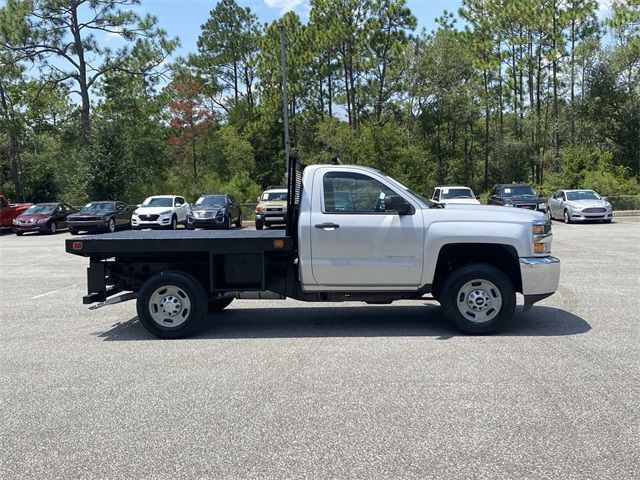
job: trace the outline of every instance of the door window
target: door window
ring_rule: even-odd
[[[380,182],[366,175],[348,172],[329,172],[324,175],[323,181],[324,199],[324,213],[385,213],[385,198],[397,195],[394,191]]]

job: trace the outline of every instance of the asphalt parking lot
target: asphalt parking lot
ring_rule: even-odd
[[[640,217],[621,217],[612,224],[566,225],[554,222],[554,254],[563,261],[560,291],[525,314],[521,313],[502,335],[479,337],[462,336],[443,319],[436,303],[402,302],[389,306],[303,304],[299,302],[235,301],[224,313],[212,317],[196,338],[164,342],[151,337],[137,321],[133,301],[92,311],[82,305],[87,260],[64,253],[63,241],[69,234],[0,236],[0,479],[141,478],[314,478],[499,478],[640,478],[640,381],[639,328]]]

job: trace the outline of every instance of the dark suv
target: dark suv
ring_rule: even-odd
[[[545,214],[546,209],[544,201],[534,190],[529,184],[498,184],[493,187],[490,193],[487,204],[492,205],[496,205],[521,208],[532,210],[536,210]]]

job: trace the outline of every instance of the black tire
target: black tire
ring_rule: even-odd
[[[72,235],[76,235],[80,232],[78,230],[71,228],[69,228],[69,233]]]
[[[612,222],[612,219],[606,219],[602,221],[604,222],[602,223],[609,224]]]
[[[261,221],[257,221],[256,219],[255,226],[256,230],[262,230],[264,227],[264,223]]]
[[[230,214],[226,219],[225,226],[223,227],[227,230],[231,229],[232,225],[232,220]]]
[[[57,231],[58,230],[56,221],[52,221],[49,225],[48,229],[48,233],[53,234],[55,234]]]
[[[214,313],[222,311],[226,307],[231,304],[234,299],[233,297],[228,297],[219,299],[209,301],[208,308],[208,313]]]
[[[243,216],[239,215],[235,225],[236,225],[237,228],[242,228],[242,217]]]
[[[455,323],[458,329],[468,334],[484,334],[496,332],[501,329],[512,319],[516,303],[515,289],[510,279],[502,271],[488,264],[476,263],[460,267],[449,274],[445,280],[440,293],[440,302],[446,316]],[[502,303],[497,313],[490,320],[480,323],[471,320],[460,311],[458,303],[462,298],[463,293],[462,289],[474,280],[488,281],[497,288],[498,292],[489,289],[488,295],[495,298],[499,295]],[[465,300],[470,299],[467,295]],[[490,307],[487,312],[491,311]]]
[[[572,223],[571,220],[569,213],[567,209],[565,209],[563,213],[563,219],[565,224],[570,224]]]
[[[201,284],[191,276],[180,272],[170,271],[155,275],[146,281],[139,292],[137,300],[137,311],[139,320],[150,333],[160,338],[183,338],[190,335],[202,324],[207,312],[207,296]],[[176,295],[182,300],[188,299],[189,308],[185,311],[179,312],[175,320],[181,321],[178,326],[170,326],[174,319],[168,316],[161,322],[155,320],[153,314],[157,318],[163,315],[159,305],[152,302],[152,297],[162,296],[162,287],[167,287],[178,292]]]
[[[548,206],[546,211],[547,215],[547,216],[549,220],[553,220],[554,219],[553,216],[551,209]]]
[[[17,231],[15,232],[17,236],[21,236],[25,233],[21,231]]]
[[[177,228],[178,223],[177,221],[177,217],[174,215],[172,218],[171,223],[169,228],[172,230],[176,230]]]

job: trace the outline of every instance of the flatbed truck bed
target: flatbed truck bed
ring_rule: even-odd
[[[122,255],[171,254],[204,252],[219,253],[251,253],[275,251],[280,252],[291,251],[293,243],[291,237],[287,236],[285,230],[264,230],[260,231],[247,229],[217,230],[181,230],[128,230],[105,234],[77,236],[66,240],[66,252],[73,254],[88,257],[94,257],[103,259]]]

